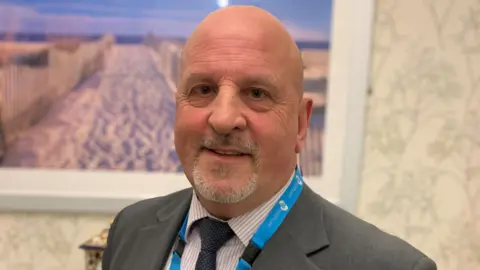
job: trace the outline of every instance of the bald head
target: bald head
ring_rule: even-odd
[[[217,10],[209,14],[197,27],[192,34],[190,40],[194,40],[199,36],[213,31],[219,34],[234,34],[237,32],[241,33],[247,31],[258,38],[274,38],[279,41],[285,41],[289,44],[282,44],[290,46],[294,45],[293,39],[290,36],[279,20],[271,14],[264,10],[253,6],[231,6]]]
[[[283,73],[288,74],[288,78],[302,97],[303,93],[303,67],[302,58],[298,48],[295,42],[286,29],[278,19],[268,12],[262,9],[252,6],[231,6],[214,11],[209,14],[197,27],[193,32],[187,41],[182,52],[181,73],[182,74],[190,56],[200,50],[207,50],[204,44],[215,39],[227,39],[233,37],[239,37],[244,40],[246,46],[253,44],[265,53],[267,59],[272,60],[274,64],[285,69]]]

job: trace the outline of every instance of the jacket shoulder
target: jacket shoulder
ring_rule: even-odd
[[[175,211],[181,211],[181,208],[187,205],[192,193],[192,189],[186,189],[164,196],[142,200],[127,206],[117,213],[109,230],[106,246],[102,258],[102,269],[106,270],[117,269],[115,265],[121,263],[126,254],[130,253],[132,242],[139,230],[150,225],[158,224],[160,216],[170,214]]]

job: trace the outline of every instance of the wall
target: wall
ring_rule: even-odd
[[[464,269],[480,269],[480,213],[479,204],[480,142],[476,134],[480,134],[480,92],[478,87],[480,71],[480,34],[474,27],[480,21],[480,1],[468,0],[396,0],[378,0],[373,53],[373,92],[368,102],[368,112],[364,170],[359,199],[359,215],[386,230],[405,238],[438,261],[439,269],[449,270]],[[77,245],[109,224],[110,216],[40,214],[28,215],[24,213],[2,213],[0,217],[0,269],[79,270],[83,267],[83,254],[77,249]]]
[[[0,213],[0,270],[85,270],[84,253],[77,247],[82,243],[110,224],[111,216],[93,215],[69,214],[35,213]]]
[[[480,62],[480,0],[411,0],[391,1],[378,1],[375,28],[372,75],[373,86],[368,108],[363,176],[359,200],[359,215],[386,230],[407,240],[435,259],[440,269],[450,270],[463,269],[480,269]]]

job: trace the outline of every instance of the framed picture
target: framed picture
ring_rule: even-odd
[[[269,0],[207,1],[190,0],[153,2],[145,1],[111,3],[89,0],[74,4],[69,1],[7,0],[0,4],[0,121],[0,209],[20,210],[100,212],[114,213],[129,204],[142,199],[163,195],[189,187],[173,145],[174,97],[179,58],[183,44],[196,25],[211,11],[232,4],[253,4],[270,11],[280,19],[297,42],[304,61],[305,95],[313,99],[314,107],[305,148],[299,156],[299,164],[308,185],[329,200],[350,211],[354,210],[362,153],[365,102],[368,85],[373,0],[329,0],[273,1]]]

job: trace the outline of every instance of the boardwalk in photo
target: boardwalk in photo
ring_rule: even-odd
[[[114,47],[109,56],[105,70],[90,77],[64,99],[53,107],[48,115],[37,125],[31,128],[9,147],[3,165],[9,167],[29,167],[91,169],[141,170],[154,170],[170,172],[179,170],[179,162],[173,147],[174,92],[167,84],[163,75],[158,71],[147,47],[137,45],[133,46],[120,45]]]

